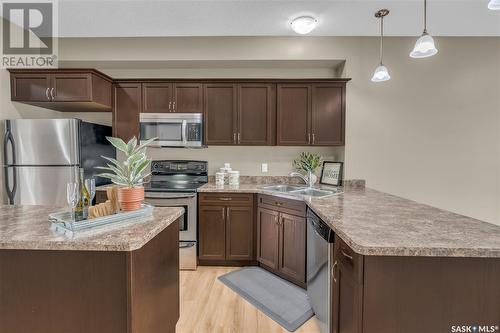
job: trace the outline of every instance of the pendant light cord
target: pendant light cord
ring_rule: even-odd
[[[382,66],[383,62],[383,38],[384,34],[383,25],[384,18],[382,15],[381,20],[381,29],[380,46],[380,63]]]
[[[427,34],[426,24],[427,20],[426,16],[427,12],[427,0],[424,0],[424,32],[422,33]]]

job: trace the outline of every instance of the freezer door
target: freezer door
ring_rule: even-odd
[[[48,165],[74,165],[79,164],[79,151],[78,138],[79,124],[80,120],[74,119],[18,119],[14,120],[6,120],[5,125],[5,136],[4,145],[6,160],[3,162],[7,165],[21,165],[25,166]]]
[[[23,205],[36,205],[67,206],[66,195],[66,183],[76,181],[78,173],[78,167],[65,166],[63,167],[25,167],[27,166],[17,167],[12,166],[10,167],[5,167],[6,179],[5,186],[10,204]]]

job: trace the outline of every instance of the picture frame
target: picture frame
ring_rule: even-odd
[[[320,179],[320,184],[335,186],[342,186],[343,168],[343,162],[325,161],[323,163]]]

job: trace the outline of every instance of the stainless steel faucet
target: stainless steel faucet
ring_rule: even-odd
[[[312,178],[312,172],[310,171],[308,171],[308,175],[306,176],[298,172],[293,172],[289,173],[289,176],[292,177],[298,177],[302,179],[306,184],[309,188],[311,188],[313,187]]]

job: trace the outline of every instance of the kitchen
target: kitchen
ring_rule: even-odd
[[[357,284],[346,284],[364,298],[358,300],[359,332],[410,331],[417,317],[405,318],[406,310],[397,315],[402,324],[374,320],[396,312],[403,304],[417,314],[422,308],[417,297],[402,286],[397,294],[389,296],[387,287],[377,277],[391,276],[390,285],[397,286],[399,280],[418,287],[411,270],[417,267],[428,290],[445,290],[433,306],[443,306],[454,300],[450,293],[459,286],[444,284],[457,274],[456,284],[472,286],[464,291],[480,295],[478,302],[485,302],[481,314],[472,312],[463,301],[455,300],[461,309],[449,314],[435,308],[433,320],[434,331],[450,331],[452,325],[499,323],[497,302],[487,300],[500,292],[486,281],[498,275],[498,270],[489,273],[482,265],[497,267],[500,193],[498,121],[499,101],[497,95],[500,73],[497,11],[488,10],[487,3],[463,2],[479,16],[464,16],[474,22],[485,22],[467,30],[445,15],[442,3],[429,1],[429,32],[434,34],[439,53],[427,59],[413,59],[408,56],[422,30],[423,1],[412,2],[412,13],[395,4],[375,3],[368,9],[355,5],[345,11],[363,13],[363,31],[328,32],[329,22],[342,20],[340,4],[318,1],[311,11],[318,11],[318,27],[307,36],[299,36],[285,23],[283,30],[255,37],[259,32],[221,32],[216,25],[206,32],[190,31],[185,37],[171,37],[155,34],[154,28],[175,31],[164,21],[156,27],[141,20],[146,37],[138,37],[122,24],[122,38],[106,37],[106,30],[81,32],[69,30],[59,38],[59,68],[49,75],[61,79],[75,74],[82,80],[101,78],[110,88],[105,102],[90,101],[47,101],[50,96],[73,91],[57,81],[40,90],[42,100],[26,101],[11,95],[13,78],[24,75],[23,70],[1,70],[1,119],[76,118],[113,127],[113,135],[128,140],[131,135],[147,135],[150,114],[162,113],[162,121],[186,113],[202,113],[201,148],[149,147],[147,153],[159,170],[146,186],[146,200],[165,201],[147,187],[165,183],[165,178],[194,177],[199,182],[196,194],[197,222],[187,208],[187,220],[195,221],[197,239],[185,238],[187,249],[197,248],[196,271],[180,271],[180,315],[177,331],[257,331],[284,330],[269,313],[249,303],[217,278],[237,270],[235,264],[258,265],[306,290],[309,236],[305,220],[317,218],[334,231],[332,249],[337,246],[352,258],[358,273],[346,272]],[[287,177],[294,169],[291,162],[302,152],[318,153],[324,161],[343,162],[343,193],[301,201],[295,195],[264,188],[283,183],[305,187],[303,180]],[[262,233],[259,221],[292,216],[284,225],[299,225],[291,234],[304,234],[289,247],[262,248],[262,236],[279,243],[282,235],[272,236],[276,227]],[[391,10],[384,20],[383,58],[392,75],[390,81],[374,83],[370,79],[380,58],[380,19],[373,15],[385,6]],[[214,186],[216,174],[225,162],[240,173],[238,189]],[[326,102],[320,98],[332,98],[335,110],[341,110],[325,121],[310,121]],[[483,283],[474,288],[477,278],[459,273],[461,266],[484,272]],[[321,320],[315,316],[296,330],[318,332]],[[229,219],[252,229],[236,229],[237,243],[231,243]],[[334,270],[335,280],[351,265],[349,259],[341,259]],[[413,27],[407,32],[397,25],[402,11]],[[282,2],[279,8],[294,16],[301,11]],[[291,258],[283,270],[276,258],[287,254]],[[196,305],[203,300],[227,313]],[[332,187],[320,185],[322,164],[317,170],[317,184],[330,191]],[[145,2],[142,10],[151,11],[155,5]],[[209,14],[222,4],[212,2]],[[442,277],[430,287],[431,276]],[[397,197],[437,207],[449,213]],[[82,17],[75,15],[74,20],[85,26]],[[30,76],[48,72],[29,70]],[[281,114],[296,111],[296,116],[286,117]],[[354,29],[352,23],[344,22],[345,29]],[[436,265],[448,268],[436,274]],[[397,270],[403,263],[410,271]],[[192,166],[181,161],[200,161]],[[8,203],[8,194],[3,192],[3,202]],[[356,318],[355,308],[346,312]],[[195,295],[193,289],[208,289]],[[237,303],[241,313],[230,308]],[[383,298],[386,308],[376,304]],[[330,258],[330,272],[336,260]],[[396,296],[416,300],[406,302]],[[110,10],[111,2],[101,9]],[[307,214],[308,207],[317,217]]]

